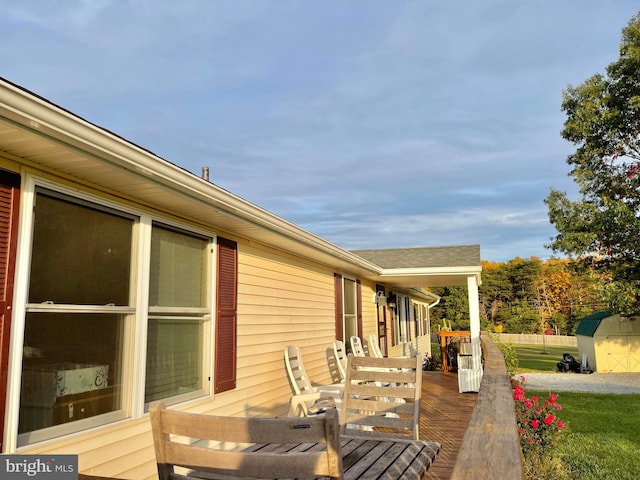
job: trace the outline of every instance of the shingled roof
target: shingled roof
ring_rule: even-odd
[[[383,268],[391,269],[412,268],[428,268],[481,266],[480,245],[465,245],[461,246],[424,247],[412,248],[357,250],[350,250],[356,255]]]

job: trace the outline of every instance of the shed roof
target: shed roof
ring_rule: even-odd
[[[581,320],[576,330],[576,335],[581,335],[586,336],[593,337],[603,319],[610,316],[610,313],[603,311],[599,311],[585,317]]]

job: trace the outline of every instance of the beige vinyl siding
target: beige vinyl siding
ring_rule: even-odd
[[[331,382],[327,361],[327,351],[335,337],[333,270],[239,239],[233,239],[238,241],[238,321],[237,344],[237,389],[180,405],[175,408],[201,413],[240,416],[277,416],[286,413],[291,391],[284,369],[283,350],[288,344],[296,344],[301,348],[308,373],[315,384]],[[20,453],[74,453],[79,455],[79,468],[83,472],[135,480],[156,479],[156,470],[149,422],[146,415],[141,419],[124,421],[67,437],[21,448]],[[376,330],[376,310],[373,301],[374,285],[364,282],[362,288],[363,332],[365,339]]]
[[[363,328],[363,341],[368,343],[369,335],[373,333],[377,333],[377,307],[374,301],[375,291],[375,284],[370,282],[362,281],[362,306]]]
[[[239,293],[238,316],[238,386],[242,387],[247,382],[253,383],[252,388],[260,387],[271,392],[284,390],[283,402],[288,402],[291,391],[284,369],[283,352],[286,345],[295,344],[301,348],[307,372],[313,381],[318,383],[327,382],[330,378],[325,351],[335,337],[333,272],[310,263],[306,263],[300,259],[240,242],[239,247],[239,274],[238,285]]]
[[[65,439],[37,444],[21,449],[19,453],[38,454],[78,454],[79,472],[135,480],[157,480],[157,471],[155,463],[155,455],[148,416],[141,419],[133,421],[124,421],[117,424],[97,429]]]
[[[205,397],[174,406],[174,408],[200,413],[241,416],[277,416],[286,413],[291,391],[285,372],[282,350],[291,343],[301,347],[308,373],[314,383],[326,383],[331,381],[327,360],[327,352],[335,337],[334,269],[221,232],[217,233],[222,236],[238,242],[238,279],[237,388],[211,397]],[[78,454],[80,472],[134,480],[157,479],[157,473],[149,420],[146,414],[143,418],[123,420],[66,436],[18,448],[18,453]],[[362,288],[363,326],[365,338],[376,329],[376,313],[373,301],[374,285],[363,281]],[[112,198],[85,187],[81,189],[105,197],[115,203]],[[158,214],[147,207],[127,203],[148,212]],[[215,225],[207,228],[216,231]]]
[[[333,271],[272,250],[251,245],[246,241],[236,239],[238,243],[238,324],[237,357],[237,389],[177,406],[175,408],[201,413],[240,416],[276,416],[286,413],[291,391],[284,369],[283,350],[288,344],[297,344],[301,348],[309,375],[314,382],[321,383],[331,381],[325,352],[334,339],[334,316]],[[22,448],[22,453],[78,453],[80,470],[88,473],[141,480],[157,478],[148,417],[137,420],[125,420],[116,425],[100,427],[90,432],[76,434],[72,437]],[[364,317],[368,332],[376,323],[369,318],[372,310],[368,302],[363,301]],[[369,286],[362,291],[371,290]]]

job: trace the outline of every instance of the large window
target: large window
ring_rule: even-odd
[[[121,410],[122,369],[124,333],[129,316],[135,311],[130,305],[130,284],[134,218],[91,204],[72,201],[68,198],[46,191],[38,191],[35,202],[28,304],[26,310],[19,427],[20,434],[43,430],[40,435],[23,435],[23,440],[32,441],[68,431],[64,425]]]
[[[18,446],[40,441],[142,413],[146,403],[159,399],[173,403],[209,393],[211,320],[211,259],[212,237],[153,221],[149,216],[126,212],[38,187],[35,191],[28,292],[25,318],[18,429]],[[145,345],[147,350],[135,351],[135,345]],[[139,287],[148,285],[147,292]]]
[[[207,278],[210,243],[209,239],[155,224],[152,229],[148,327],[145,402],[203,390],[203,337],[205,321],[209,319]]]

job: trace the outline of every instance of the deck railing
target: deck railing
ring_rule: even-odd
[[[522,457],[517,428],[511,384],[507,371],[503,355],[487,334],[483,332],[481,339],[485,359],[483,377],[470,423],[464,437],[451,478],[453,480],[474,479],[523,479]]]

